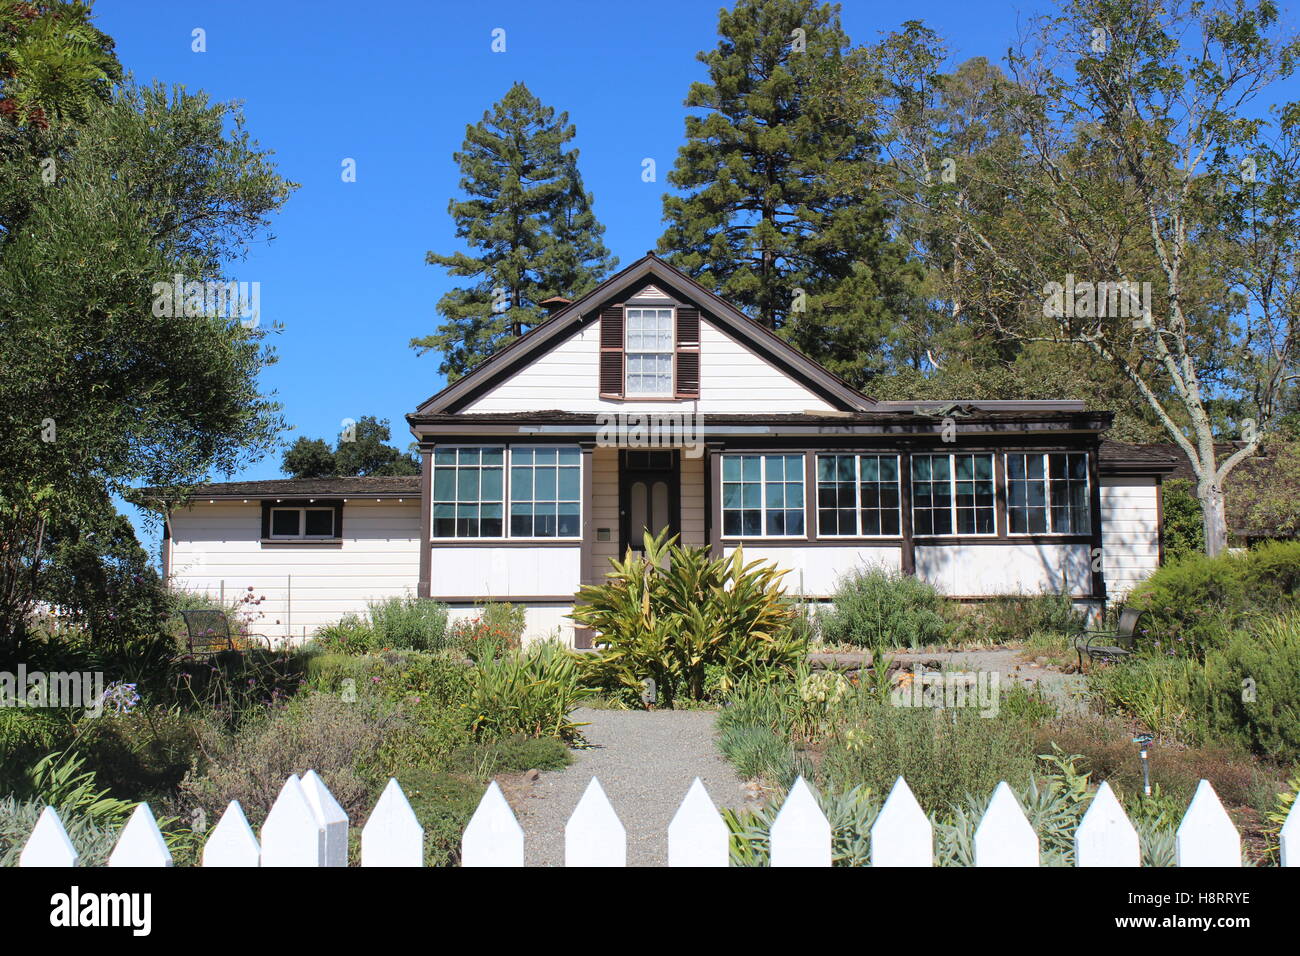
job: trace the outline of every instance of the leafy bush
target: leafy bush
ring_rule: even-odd
[[[870,567],[852,572],[838,580],[831,610],[820,612],[818,620],[820,632],[827,642],[869,647],[890,646],[921,647],[944,642],[949,631],[944,616],[944,599],[934,586],[917,577],[877,567]]]
[[[1074,606],[1068,594],[1050,592],[1030,595],[1003,595],[970,607],[949,606],[949,615],[953,620],[953,642],[960,644],[1030,644],[1036,635],[1055,634],[1069,637],[1081,633],[1086,624],[1085,618]]]
[[[1265,618],[1300,608],[1300,542],[1268,543],[1243,554],[1227,553],[1213,558],[1197,554],[1166,565],[1132,591],[1128,602],[1147,611],[1142,627],[1157,649],[1202,657],[1208,648],[1221,644],[1237,628],[1249,627]]]
[[[582,586],[572,619],[596,631],[602,651],[586,662],[594,685],[618,690],[635,700],[646,677],[655,681],[660,699],[669,707],[678,695],[697,701],[704,698],[709,667],[721,665],[719,688],[724,693],[743,675],[768,666],[789,667],[800,655],[801,647],[791,632],[795,612],[778,587],[784,572],[767,562],[744,563],[742,548],[726,558],[711,559],[707,547],[684,548],[664,532],[656,538],[646,533],[644,557],[629,554],[624,561],[614,561],[604,584]]]
[[[436,601],[408,596],[404,597],[392,597],[382,601],[371,601],[368,606],[368,615],[375,633],[377,647],[431,651],[448,647],[448,606]]]
[[[1195,702],[1200,667],[1195,661],[1167,655],[1137,655],[1104,667],[1096,667],[1088,674],[1088,688],[1093,703],[1100,711],[1127,714],[1157,736],[1183,740],[1195,740],[1200,732],[1195,722],[1204,716]]]
[[[1212,738],[1232,740],[1266,757],[1292,761],[1300,759],[1300,612],[1256,625],[1252,632],[1237,631],[1221,646],[1207,652],[1202,681],[1191,696],[1190,705],[1203,707],[1207,735]]]
[[[380,645],[378,633],[370,624],[354,614],[348,614],[336,622],[318,629],[312,642],[324,650],[352,654],[364,654],[378,650]]]
[[[526,608],[522,605],[495,602],[486,604],[479,615],[459,620],[452,625],[449,640],[451,645],[473,660],[496,658],[519,648],[526,623]]]
[[[536,642],[525,650],[499,658],[483,658],[469,673],[469,704],[472,729],[481,736],[552,736],[567,741],[579,739],[581,725],[569,720],[569,713],[592,693],[583,686],[577,655],[557,642]]]
[[[239,800],[252,824],[260,824],[288,776],[315,769],[355,824],[370,810],[375,781],[383,772],[375,764],[387,737],[403,729],[403,718],[390,704],[377,697],[362,694],[352,703],[317,692],[299,697],[260,720],[249,722],[231,738],[223,739],[210,755],[210,765],[187,774],[180,787],[180,800],[189,806],[199,806],[215,821],[231,800]]]
[[[85,866],[105,866],[120,834],[121,822],[99,821],[85,814],[65,809],[60,811],[60,819],[69,838],[79,855],[79,864]],[[17,866],[20,855],[45,806],[42,800],[19,800],[13,796],[0,799],[0,867]]]
[[[1176,561],[1192,555],[1203,554],[1205,549],[1203,509],[1195,493],[1195,483],[1185,479],[1176,479],[1164,482],[1162,490],[1163,506],[1163,522],[1162,529],[1166,561]]]

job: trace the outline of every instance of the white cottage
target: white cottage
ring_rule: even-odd
[[[423,475],[202,484],[186,507],[170,510],[163,550],[164,570],[175,588],[259,597],[257,631],[300,638],[377,598],[408,593],[440,599],[464,614],[490,600],[526,604],[529,637],[558,633],[579,647],[591,641],[567,619],[578,586],[601,578],[611,558],[639,545],[643,530],[670,529],[685,541],[723,555],[743,544],[747,557],[769,559],[790,570],[786,587],[813,602],[831,596],[839,575],[873,563],[924,577],[956,600],[1061,589],[1093,609],[1119,597],[1161,562],[1161,479],[1176,463],[1162,450],[1102,439],[1112,417],[1077,400],[953,403],[876,401],[859,392],[651,253],[573,303],[557,300],[551,317],[407,415],[423,456]]]

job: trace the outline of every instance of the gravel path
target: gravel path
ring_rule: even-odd
[[[718,751],[714,739],[715,711],[661,711],[649,712],[579,709],[574,719],[590,724],[583,730],[590,747],[574,751],[574,762],[563,771],[543,772],[535,785],[515,794],[515,809],[525,833],[525,861],[527,866],[562,866],[564,861],[564,826],[592,777],[596,775],[628,832],[628,866],[665,866],[667,861],[667,827],[695,777],[700,777],[717,806],[741,807],[745,802],[742,782]]]

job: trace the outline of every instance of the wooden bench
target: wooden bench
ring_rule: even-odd
[[[180,611],[185,622],[188,653],[196,657],[209,657],[222,652],[237,650],[226,613],[220,610],[200,609]],[[240,637],[264,641],[268,650],[273,646],[271,640],[267,635],[253,634],[241,634]]]
[[[1079,660],[1080,672],[1083,668],[1083,658],[1085,654],[1092,660],[1113,661],[1132,654],[1135,648],[1138,625],[1146,611],[1136,608],[1126,607],[1121,610],[1116,628],[1112,630],[1087,630],[1076,638],[1074,644]]]

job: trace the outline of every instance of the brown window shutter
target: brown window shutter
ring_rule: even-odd
[[[622,398],[624,391],[624,315],[622,306],[611,306],[602,310],[600,317],[600,346],[599,391],[600,396]]]
[[[697,398],[700,394],[700,314],[698,309],[691,307],[679,307],[676,312],[676,380],[675,395],[679,398]]]

